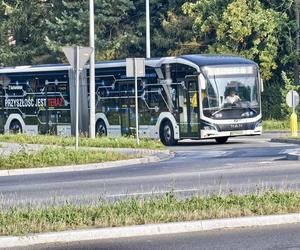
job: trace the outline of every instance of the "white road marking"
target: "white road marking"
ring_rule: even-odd
[[[198,189],[194,188],[196,189],[182,189],[172,190],[172,189],[156,191],[147,192],[143,192],[127,193],[113,194],[104,196],[107,198],[115,198],[122,197],[135,196],[152,195],[156,195],[165,194],[169,192],[176,193],[181,193],[192,192],[203,191],[203,189]]]
[[[300,148],[296,149],[298,148],[295,148],[291,149],[285,149],[280,151],[279,154],[287,154],[292,153],[299,150]]]

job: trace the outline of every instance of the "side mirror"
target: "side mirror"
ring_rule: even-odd
[[[207,81],[203,75],[204,74],[200,74],[199,77],[199,81],[201,90],[206,90],[207,85]]]
[[[264,92],[264,84],[263,79],[260,79],[261,91],[262,92]]]

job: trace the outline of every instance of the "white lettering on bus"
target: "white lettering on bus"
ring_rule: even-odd
[[[39,107],[46,107],[46,99],[44,98],[42,98],[34,100],[33,98],[23,99],[10,99],[6,98],[5,101],[5,107],[10,108],[22,108]]]

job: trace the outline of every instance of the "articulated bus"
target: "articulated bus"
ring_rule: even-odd
[[[185,56],[147,59],[145,63],[146,67],[146,76],[138,79],[139,136],[143,138],[149,138],[160,139],[165,145],[174,145],[178,140],[187,139],[214,139],[219,143],[226,143],[229,137],[252,135],[258,135],[262,134],[261,113],[261,92],[263,88],[257,64],[252,61],[240,57],[230,56],[204,55],[187,55]],[[22,132],[30,134],[47,133],[68,136],[75,133],[75,80],[70,65],[41,65],[39,66],[28,66],[0,68],[0,132]],[[126,78],[126,60],[95,63],[96,111],[96,131],[99,136],[126,136],[135,134],[135,91],[134,78]],[[80,129],[82,133],[87,133],[89,126],[89,67],[81,73],[80,94]]]

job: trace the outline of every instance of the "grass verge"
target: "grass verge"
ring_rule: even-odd
[[[132,158],[136,158],[136,155],[128,155],[112,152],[104,152],[93,150],[80,150],[76,151],[72,149],[60,148],[45,148],[40,151],[30,153],[23,150],[21,152],[12,154],[6,157],[4,156],[0,156],[0,170],[27,168],[42,167],[54,166],[73,165],[91,163],[96,163],[129,159]]]
[[[139,148],[160,149],[164,149],[164,146],[157,140],[150,140],[144,139],[140,140],[140,145],[137,145],[135,138],[131,137],[110,138],[108,137],[99,137],[95,139],[86,138],[85,136],[80,139],[80,146],[85,147],[89,147],[112,148]],[[75,137],[66,137],[47,135],[34,135],[36,136],[21,134],[6,134],[4,135],[0,135],[0,142],[10,142],[24,144],[44,144],[49,145],[70,146],[75,146]]]
[[[263,129],[268,131],[275,130],[290,130],[290,125],[289,120],[264,120],[263,123]],[[298,123],[298,127],[300,127],[300,123]]]
[[[259,195],[251,194],[243,196],[231,195],[223,197],[221,196],[214,196],[206,198],[200,197],[196,197],[186,200],[179,200],[175,198],[173,194],[168,194],[164,197],[145,200],[146,199],[132,199],[125,201],[118,201],[111,203],[100,201],[95,205],[87,206],[74,206],[69,204],[59,207],[52,207],[36,209],[28,208],[22,210],[13,208],[6,212],[0,212],[0,235],[23,235],[31,233],[36,233],[76,229],[95,228],[137,225],[152,223],[162,223],[208,219],[248,216],[279,214],[300,212],[300,192],[279,193],[270,191]]]

